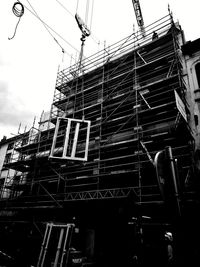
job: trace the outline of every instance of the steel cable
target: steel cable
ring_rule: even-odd
[[[12,10],[15,16],[19,18],[19,19],[16,25],[13,36],[8,38],[10,40],[14,38],[17,30],[17,28],[19,24],[20,20],[24,13],[24,7],[22,3],[18,1],[19,2],[15,2],[12,8]]]

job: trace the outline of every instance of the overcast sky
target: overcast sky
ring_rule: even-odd
[[[15,36],[12,40],[7,40],[13,36],[18,19],[12,12],[12,7],[16,0],[1,0],[0,34],[0,140],[4,135],[10,137],[17,133],[21,122],[20,132],[24,132],[26,125],[28,130],[32,125],[35,117],[37,122],[43,110],[48,111],[52,103],[58,67],[64,63],[67,67],[77,59],[81,44],[80,41],[81,34],[74,17],[76,11],[86,22],[92,33],[91,37],[87,37],[85,48],[85,57],[103,48],[104,42],[108,45],[116,42],[132,33],[134,23],[136,30],[138,29],[132,4],[132,0],[31,0],[20,0],[25,7],[25,11],[18,25]],[[168,14],[168,3],[176,22],[178,20],[184,31],[187,41],[200,38],[199,19],[200,1],[196,0],[185,1],[181,0],[140,0],[140,2],[145,26]],[[34,14],[33,7],[42,21],[52,28],[49,33],[42,23]],[[61,47],[66,51],[63,55]]]

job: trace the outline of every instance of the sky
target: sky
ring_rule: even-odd
[[[84,56],[86,57],[102,49],[104,45],[108,46],[124,38],[133,33],[133,24],[136,31],[138,28],[132,3],[132,0],[20,0],[26,10],[20,20],[12,13],[12,8],[16,0],[1,0],[0,33],[0,139],[4,136],[10,137],[30,129],[34,125],[37,129],[41,115],[43,111],[49,111],[52,103],[56,80],[58,70],[64,67],[68,67],[78,59],[81,44],[80,38],[81,34],[74,17],[76,12],[84,20],[91,31],[91,35],[86,39],[84,51]],[[199,17],[200,4],[199,0],[192,0],[188,1],[178,0],[140,0],[140,4],[144,21],[146,26],[168,14],[168,3],[173,14],[174,20],[179,22],[185,33],[186,41],[193,40],[200,38]],[[14,34],[17,23],[16,33]]]

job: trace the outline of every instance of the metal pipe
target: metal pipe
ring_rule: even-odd
[[[177,204],[178,212],[180,216],[181,214],[180,202],[178,186],[177,181],[175,166],[175,164],[172,153],[172,148],[170,146],[166,147],[166,149],[167,155],[170,161],[170,166],[172,178],[173,179],[174,191]]]

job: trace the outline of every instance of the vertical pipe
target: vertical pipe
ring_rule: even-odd
[[[180,216],[181,214],[180,204],[179,193],[177,181],[176,173],[175,169],[175,165],[172,153],[172,149],[169,145],[168,147],[166,147],[167,156],[169,157],[170,163],[170,167],[173,181],[175,196],[177,204],[178,212]]]
[[[60,266],[62,267],[63,265],[64,259],[66,255],[66,245],[68,240],[69,232],[70,225],[67,225],[67,228],[65,230],[65,235],[63,247],[63,252],[61,257]],[[69,247],[68,249],[70,249]]]
[[[38,260],[38,264],[37,267],[43,267],[44,265],[45,260],[46,256],[49,243],[50,238],[53,225],[53,223],[48,224],[50,223],[47,224],[48,232],[46,237],[45,235],[44,244],[45,245],[41,252],[42,253],[43,251],[43,254],[41,258],[41,265],[39,261]]]
[[[64,232],[64,228],[61,228],[59,239],[57,249],[56,255],[53,267],[57,267],[58,266],[58,262],[61,250],[62,243]]]
[[[42,258],[43,250],[44,252],[44,247],[46,242],[47,236],[49,229],[49,223],[47,223],[45,232],[43,240],[41,247],[41,249],[38,261],[37,266],[38,267],[40,267],[40,262]]]
[[[70,247],[73,233],[74,225],[73,224],[69,224],[68,239],[68,247],[66,255],[66,263],[65,261],[66,267],[68,267],[69,255],[70,251]]]

